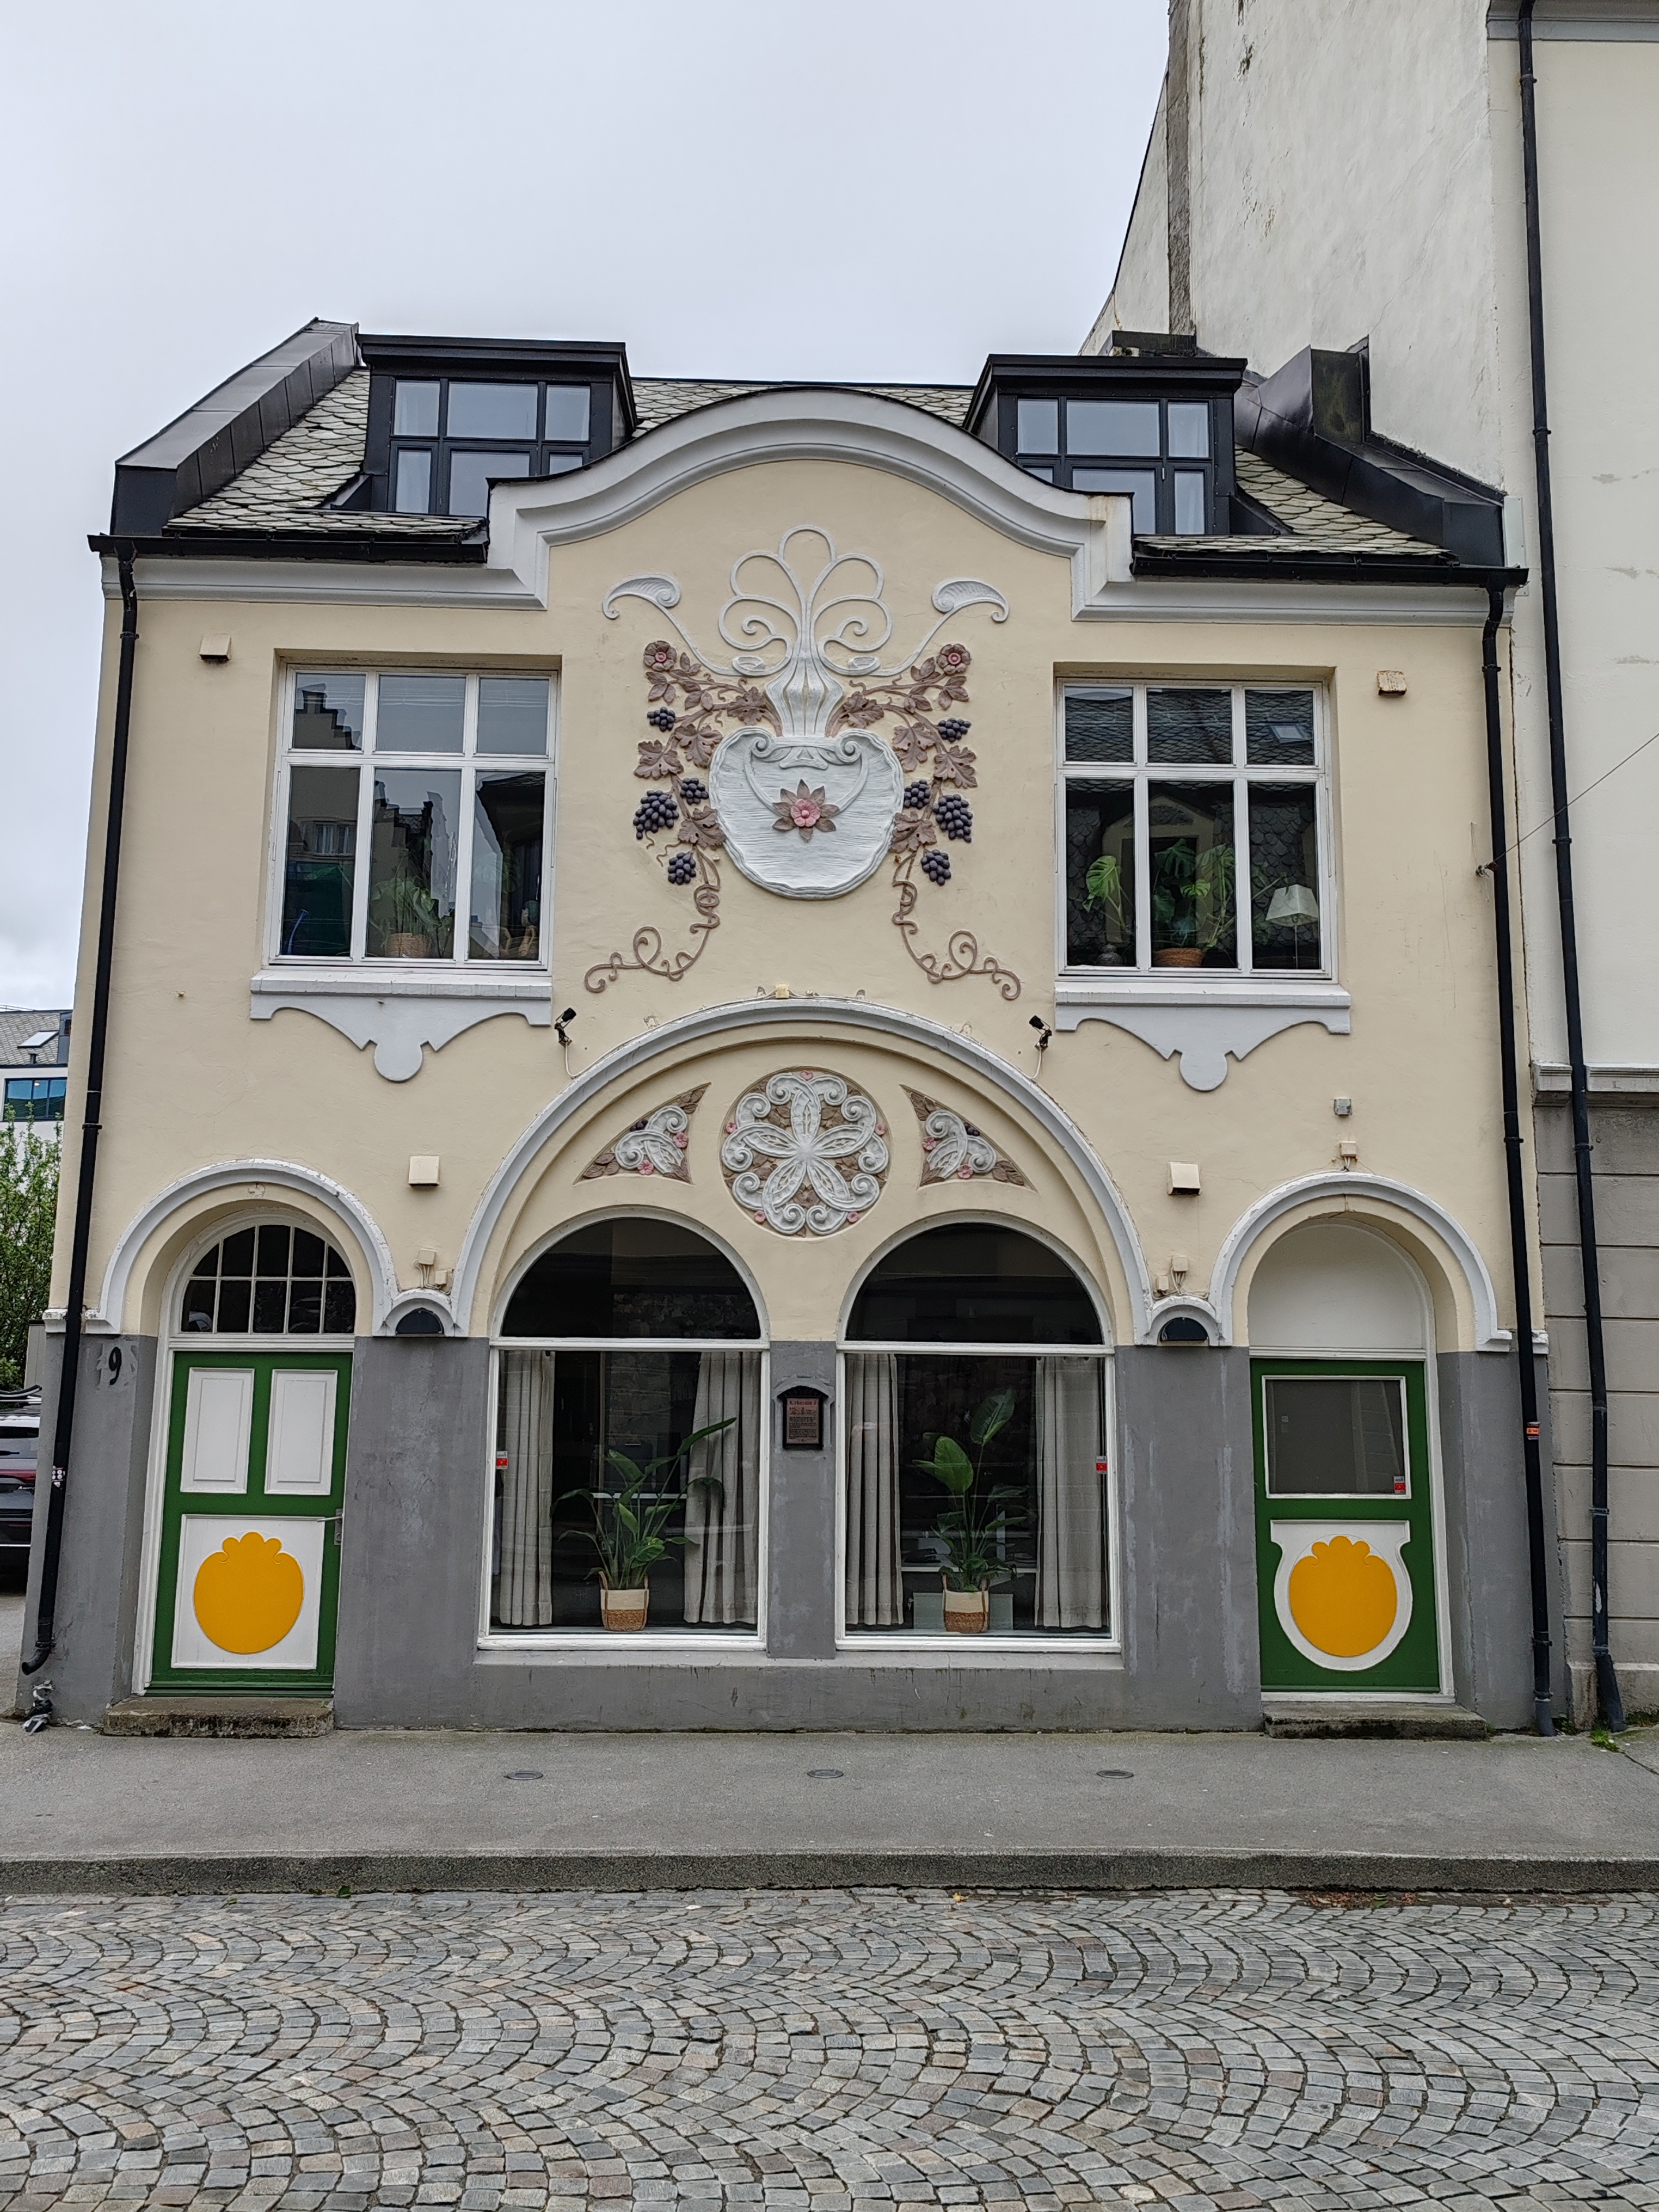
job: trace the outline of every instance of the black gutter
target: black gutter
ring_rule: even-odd
[[[124,547],[132,558],[289,558],[317,561],[373,562],[386,567],[410,563],[483,563],[489,551],[487,526],[480,526],[480,532],[464,538],[441,538],[355,532],[335,534],[319,532],[201,532],[127,538],[94,534],[87,541],[94,554],[118,557]]]
[[[1136,544],[1132,553],[1131,574],[1136,580],[1225,579],[1390,585],[1425,584],[1484,592],[1493,583],[1511,586],[1522,580],[1524,572],[1462,564],[1449,556],[1397,556],[1312,550],[1257,551],[1247,550],[1264,545],[1284,546],[1285,539],[1251,534],[1237,538],[1238,552],[1213,550],[1191,553]]]
[[[1498,634],[1504,619],[1504,590],[1496,582],[1488,588],[1488,612],[1481,636],[1492,863],[1503,1118],[1522,1422],[1531,1608],[1534,1722],[1539,1735],[1554,1735],[1540,1435],[1532,1305],[1529,1243],[1522,1149],[1510,879],[1510,849],[1507,821]]]
[[[80,1156],[46,1531],[37,1606],[34,1647],[21,1669],[31,1675],[43,1665],[54,1646],[66,1483],[73,1437],[101,1103],[138,614],[131,545],[124,544],[116,553],[123,614],[112,748],[82,1137]]]
[[[1591,1411],[1592,1644],[1599,1711],[1607,1728],[1617,1732],[1625,1727],[1625,1709],[1610,1646],[1608,1592],[1609,1510],[1608,1496],[1609,1429],[1607,1387],[1576,923],[1550,470],[1532,18],[1534,0],[1522,0],[1518,21],[1533,428],[1558,906],[1563,965],[1576,1184]]]

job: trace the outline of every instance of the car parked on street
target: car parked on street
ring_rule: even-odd
[[[32,1533],[40,1419],[40,1391],[38,1386],[27,1390],[0,1393],[0,1567],[21,1567],[27,1561]]]

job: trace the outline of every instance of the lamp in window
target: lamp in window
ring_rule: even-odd
[[[1273,893],[1265,918],[1269,925],[1290,923],[1292,933],[1293,944],[1299,957],[1299,927],[1305,921],[1318,925],[1319,905],[1313,890],[1305,884],[1283,884]]]

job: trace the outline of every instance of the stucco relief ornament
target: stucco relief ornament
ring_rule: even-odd
[[[921,1185],[982,1177],[1008,1184],[1025,1186],[1028,1178],[975,1126],[939,1102],[904,1086],[921,1127],[923,1157]]]
[[[872,1101],[834,1073],[805,1069],[780,1072],[738,1100],[725,1126],[720,1158],[733,1199],[761,1224],[784,1237],[826,1236],[857,1222],[881,1195],[890,1159],[885,1127]]]
[[[641,598],[668,617],[684,649],[659,640],[645,648],[656,740],[641,744],[637,775],[667,787],[647,793],[634,817],[636,836],[649,841],[672,831],[683,847],[665,866],[670,884],[696,886],[695,947],[668,957],[655,929],[635,933],[630,957],[617,953],[586,974],[586,988],[600,992],[629,969],[680,981],[719,922],[719,876],[709,848],[720,849],[757,885],[790,897],[837,897],[869,879],[890,852],[900,854],[901,911],[893,917],[913,957],[934,982],[984,973],[1010,998],[1019,983],[960,931],[943,957],[915,949],[914,866],[939,837],[970,841],[973,817],[954,786],[974,784],[973,754],[956,742],[968,724],[931,720],[965,696],[968,649],[957,644],[927,651],[944,625],[969,607],[988,606],[996,623],[1007,619],[1007,601],[993,586],[969,578],[941,581],[931,597],[939,618],[912,652],[889,664],[883,659],[894,631],[881,565],[866,555],[839,555],[828,532],[806,526],[785,532],[775,553],[757,548],[734,562],[718,627],[728,659],[702,653],[673,615],[682,592],[674,578],[648,574],[623,580],[605,597],[603,612],[614,620],[622,599]],[[923,872],[942,888],[951,872],[944,852],[921,860]],[[872,726],[891,717],[900,724],[891,740]],[[906,778],[931,759],[933,773],[919,786]],[[688,765],[707,769],[707,781],[684,775]]]
[[[708,1087],[705,1084],[677,1097],[639,1120],[586,1166],[577,1180],[587,1180],[623,1174],[635,1174],[689,1182],[690,1179],[688,1160],[690,1121]]]

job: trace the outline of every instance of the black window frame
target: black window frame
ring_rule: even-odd
[[[1015,390],[1003,395],[1001,409],[1007,436],[1003,449],[1022,469],[1066,489],[1079,489],[1073,480],[1079,470],[1127,471],[1152,473],[1156,479],[1156,527],[1149,532],[1136,526],[1135,535],[1193,536],[1217,534],[1217,512],[1225,513],[1218,493],[1218,460],[1224,434],[1218,425],[1219,406],[1204,395],[1178,392],[1073,391],[1063,392]],[[1158,410],[1159,449],[1157,455],[1072,451],[1068,440],[1069,407],[1103,401],[1155,405]],[[1169,409],[1172,405],[1203,405],[1208,419],[1208,454],[1202,459],[1170,453]],[[1019,402],[1035,399],[1054,404],[1059,436],[1057,447],[1048,451],[1023,448],[1018,442]],[[1204,486],[1204,531],[1178,534],[1176,525],[1175,479],[1180,474],[1200,476]],[[1226,438],[1231,444],[1231,408]]]

